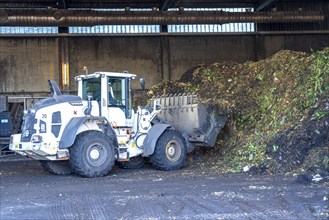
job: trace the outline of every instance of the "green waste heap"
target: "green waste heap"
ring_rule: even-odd
[[[231,62],[216,63],[211,65],[201,65],[185,73],[178,82],[166,81],[152,87],[147,95],[161,95],[184,93],[195,93],[201,98],[202,102],[229,116],[229,120],[214,149],[203,152],[202,156],[207,163],[215,164],[222,172],[237,172],[251,168],[276,173],[296,172],[300,171],[329,172],[329,47],[320,51],[309,54],[302,52],[283,50],[266,59],[256,62],[247,62],[242,64]]]

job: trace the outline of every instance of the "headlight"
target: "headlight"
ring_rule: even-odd
[[[30,133],[30,131],[29,130],[25,130],[23,134],[24,137],[29,137]]]
[[[34,135],[33,137],[32,135],[31,142],[34,143],[41,143],[42,141],[42,136],[38,135]]]

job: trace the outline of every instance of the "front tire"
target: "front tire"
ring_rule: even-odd
[[[159,138],[153,154],[150,156],[152,164],[155,168],[162,170],[176,170],[181,168],[185,164],[186,160],[186,151],[187,153],[186,146],[184,140],[182,136],[178,131],[172,130],[166,130]]]
[[[69,161],[54,161],[44,160],[40,160],[40,162],[42,166],[45,171],[55,175],[68,175],[73,173],[73,171],[69,164]]]
[[[75,173],[82,176],[87,177],[99,177],[107,175],[111,171],[115,161],[115,155],[114,146],[111,145],[113,137],[109,137],[104,134],[100,132],[94,131],[88,131],[90,132],[85,132],[77,136],[74,145],[70,149],[70,164]]]

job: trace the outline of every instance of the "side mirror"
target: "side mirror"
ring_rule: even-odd
[[[140,78],[140,84],[142,89],[145,90],[145,79],[144,78]]]

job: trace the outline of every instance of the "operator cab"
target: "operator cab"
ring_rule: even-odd
[[[78,94],[83,100],[87,100],[88,95],[92,95],[92,100],[96,100],[100,109],[100,115],[105,117],[118,126],[127,126],[127,119],[131,119],[133,114],[131,98],[131,80],[135,78],[135,75],[126,73],[102,72],[98,72],[93,74],[76,76],[76,79],[79,83],[79,89]]]

